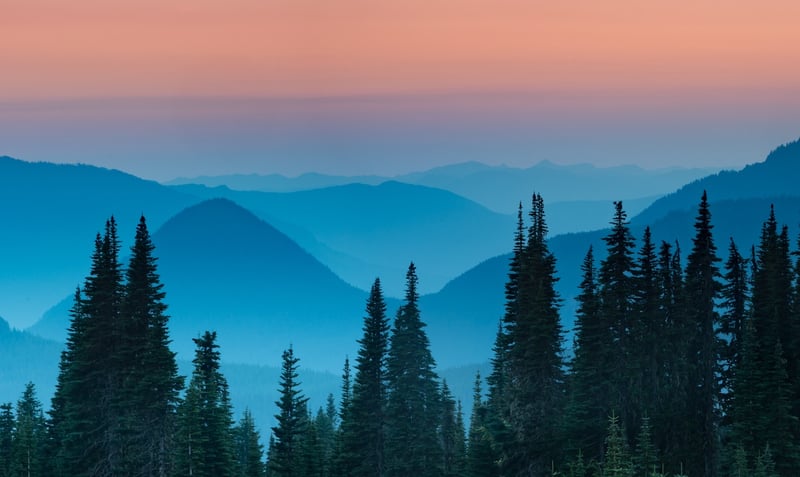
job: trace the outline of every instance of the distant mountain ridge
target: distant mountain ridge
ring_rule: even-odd
[[[395,181],[447,190],[479,203],[495,212],[506,213],[535,190],[547,198],[550,203],[566,201],[600,201],[638,199],[666,194],[691,181],[718,171],[714,168],[666,168],[650,170],[630,165],[626,166],[598,167],[589,164],[559,165],[545,160],[526,168],[503,166],[492,166],[477,162],[467,162],[437,167],[428,170],[394,176],[335,176],[320,174],[305,174],[295,177],[288,177],[277,174],[263,175],[225,175],[175,179],[166,184],[201,184],[209,186],[225,185],[235,190],[254,190],[272,192],[298,191],[354,183],[377,185],[386,181]]]

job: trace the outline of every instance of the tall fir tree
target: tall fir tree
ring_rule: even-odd
[[[791,300],[792,282],[787,230],[784,226],[779,233],[773,209],[763,226],[753,278],[751,315],[747,326],[740,364],[734,382],[733,415],[735,419],[733,430],[732,444],[743,448],[748,455],[754,456],[768,445],[775,451],[776,470],[782,475],[790,475],[800,464],[800,450],[794,438],[794,427],[798,418],[792,415],[791,386],[787,369],[787,358],[784,346],[790,346],[793,338],[785,331],[791,328],[792,304]],[[765,402],[771,403],[767,408],[762,407]]]
[[[570,364],[568,408],[565,417],[565,430],[567,439],[565,451],[570,455],[576,455],[579,451],[583,458],[593,461],[600,461],[603,454],[607,423],[608,404],[612,398],[611,380],[613,340],[610,327],[602,320],[600,299],[593,250],[590,246],[582,264],[582,276],[574,329],[575,336],[574,356]]]
[[[83,296],[78,295],[74,304],[67,346],[60,365],[57,390],[53,402],[53,418],[57,426],[51,434],[49,455],[54,457],[56,468],[53,475],[85,476],[110,475],[120,471],[123,446],[120,430],[122,424],[119,408],[121,386],[120,361],[118,354],[121,336],[120,316],[123,288],[116,223],[112,216],[106,223],[104,236],[97,234],[90,273],[83,288]]]
[[[719,446],[719,404],[718,400],[719,352],[720,346],[716,332],[720,324],[716,304],[721,292],[720,274],[717,263],[721,260],[717,257],[712,231],[711,216],[707,195],[704,191],[699,205],[692,251],[688,256],[685,274],[687,319],[691,326],[691,334],[687,342],[689,347],[688,356],[692,366],[689,373],[688,412],[684,418],[689,425],[686,450],[686,470],[689,475],[703,475],[710,477],[718,476],[720,451]]]
[[[274,477],[296,477],[301,475],[300,468],[303,440],[308,422],[307,409],[307,398],[301,393],[298,369],[299,358],[295,357],[292,347],[283,351],[279,390],[279,398],[276,402],[279,412],[275,415],[276,425],[272,427],[274,439],[274,446],[271,450],[269,463],[270,475]]]
[[[729,426],[731,422],[732,391],[734,386],[734,375],[740,364],[743,329],[749,296],[747,269],[747,262],[738,250],[733,238],[731,238],[728,253],[728,258],[725,264],[724,283],[721,290],[721,313],[718,332],[721,336],[720,363],[720,400],[722,416],[721,422],[723,426]]]
[[[504,462],[505,471],[512,474],[537,476],[548,473],[561,448],[559,417],[562,413],[564,382],[562,347],[563,336],[559,313],[560,300],[555,289],[555,258],[549,250],[546,239],[547,231],[543,198],[538,194],[533,194],[530,214],[531,220],[517,278],[509,274],[509,289],[516,289],[515,293],[506,295],[514,300],[507,304],[507,312],[504,321],[506,336],[506,362],[505,403],[509,425],[515,438]]]
[[[183,378],[179,377],[175,354],[169,348],[168,317],[166,313],[165,294],[157,270],[157,260],[153,253],[155,248],[150,237],[144,216],[142,216],[137,227],[129,264],[126,273],[125,295],[122,304],[122,333],[119,350],[122,393],[118,404],[127,436],[124,473],[153,477],[164,477],[169,475],[170,450],[170,438],[173,433],[179,392],[183,385]]]
[[[473,404],[468,435],[466,470],[465,474],[469,477],[495,477],[499,475],[492,443],[492,437],[488,427],[489,411],[488,405],[483,399],[480,372],[476,373],[473,391]]]
[[[44,450],[46,426],[41,404],[36,395],[35,385],[28,382],[22,396],[17,403],[15,429],[13,443],[11,475],[33,477],[42,477],[46,475],[44,465]]]
[[[465,471],[465,453],[463,419],[460,419],[460,403],[457,404],[445,380],[442,384],[441,397],[442,409],[441,422],[439,432],[443,458],[442,463],[442,475],[445,477],[462,477]]]
[[[176,476],[191,475],[197,477],[224,477],[233,476],[235,471],[235,460],[233,442],[233,427],[232,412],[227,381],[220,369],[220,355],[216,341],[216,332],[207,331],[199,338],[193,339],[196,347],[193,373],[183,401],[178,408],[177,428],[173,456],[175,463],[172,473]]]
[[[633,255],[634,241],[622,202],[614,202],[614,213],[609,234],[603,238],[607,249],[607,256],[601,263],[599,270],[599,290],[601,301],[601,319],[610,331],[612,342],[610,367],[609,371],[611,390],[605,411],[606,416],[613,411],[620,419],[623,429],[632,421],[631,415],[633,408],[630,375],[628,364],[631,351],[631,330],[634,315],[633,310],[634,282],[633,278],[634,262]]]
[[[12,403],[4,403],[0,405],[0,476],[5,477],[12,475],[12,461],[13,439],[15,423],[14,409]]]
[[[387,358],[387,395],[385,456],[386,476],[393,477],[414,475],[420,477],[439,476],[441,471],[441,449],[437,433],[441,406],[437,382],[438,378],[434,370],[435,363],[430,351],[429,341],[424,329],[425,325],[421,319],[418,304],[419,295],[417,289],[418,280],[415,266],[411,262],[406,275],[406,290],[404,304],[399,308],[390,337],[390,346]]]
[[[254,419],[250,410],[246,408],[240,421],[234,430],[234,442],[236,458],[237,472],[237,477],[264,477],[265,471],[265,464],[263,458],[263,446],[260,441],[260,434],[256,427]]]
[[[352,476],[382,476],[384,472],[384,445],[386,394],[386,362],[388,350],[389,324],[386,314],[386,307],[379,279],[375,279],[366,306],[366,315],[364,319],[363,336],[358,342],[360,346],[356,360],[353,388],[346,420],[342,420],[342,435],[344,452],[353,457],[353,467],[348,474]]]

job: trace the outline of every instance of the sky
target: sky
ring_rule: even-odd
[[[89,163],[118,168],[155,180],[206,174],[267,173],[397,174],[465,160],[525,167],[545,159],[558,163],[637,164],[645,167],[694,166],[736,167],[763,159],[773,147],[800,137],[800,3],[790,0],[651,0],[567,0],[560,2],[533,0],[167,0],[0,0],[0,153],[28,160]]]

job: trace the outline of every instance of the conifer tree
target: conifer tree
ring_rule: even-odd
[[[178,408],[178,421],[174,451],[175,466],[172,473],[176,476],[190,475],[198,477],[222,477],[233,476],[235,471],[235,458],[233,444],[233,421],[227,381],[220,370],[220,355],[216,341],[216,332],[207,331],[199,338],[192,339],[196,345],[195,356],[193,360],[194,368],[185,398]]]
[[[466,475],[470,477],[496,477],[498,473],[492,448],[491,434],[487,427],[489,410],[486,402],[483,401],[480,374],[479,371],[476,375],[473,391],[473,404],[468,437],[466,471]]]
[[[517,279],[509,275],[509,289],[517,288],[515,293],[506,295],[514,300],[506,305],[507,311],[504,321],[506,336],[506,384],[504,405],[510,410],[505,413],[515,438],[505,464],[506,472],[533,475],[543,475],[551,469],[552,462],[560,451],[560,443],[556,437],[560,435],[558,418],[561,414],[564,392],[564,382],[562,352],[562,333],[558,308],[560,301],[555,289],[555,258],[549,250],[546,240],[547,231],[543,198],[534,193],[530,215],[531,221]]]
[[[0,476],[5,477],[11,475],[12,463],[13,437],[15,424],[15,419],[13,407],[11,403],[0,404]]]
[[[437,382],[438,378],[434,370],[435,363],[430,352],[428,338],[424,330],[425,325],[421,320],[418,306],[417,277],[415,265],[411,262],[406,275],[406,290],[404,304],[398,309],[390,339],[390,346],[387,358],[387,399],[385,455],[386,476],[397,477],[413,475],[421,477],[438,476],[441,471],[441,451],[437,431],[440,413],[440,402]]]
[[[687,319],[691,326],[691,335],[688,341],[690,362],[694,364],[689,371],[688,413],[684,418],[689,425],[686,452],[686,470],[689,475],[703,475],[710,477],[718,475],[719,460],[718,407],[719,345],[716,331],[719,325],[719,316],[716,310],[716,302],[721,292],[720,275],[717,264],[720,260],[717,256],[712,234],[711,215],[705,191],[698,209],[692,250],[687,259],[686,274],[686,301]]]
[[[120,311],[123,293],[122,274],[118,256],[120,247],[113,216],[106,223],[104,236],[97,234],[90,273],[83,288],[83,295],[74,303],[67,348],[62,358],[52,415],[58,427],[53,430],[51,440],[58,448],[47,452],[55,457],[55,475],[108,475],[119,471],[123,446],[120,429],[122,423],[119,408],[121,384],[119,348],[122,332],[120,324]],[[53,437],[61,439],[54,442]]]
[[[633,253],[634,243],[622,202],[614,202],[615,210],[609,234],[603,238],[607,248],[607,256],[601,263],[599,270],[599,279],[601,304],[601,316],[605,326],[610,330],[612,342],[610,367],[609,371],[611,390],[605,411],[606,415],[613,411],[626,427],[633,421],[629,417],[633,408],[631,392],[630,375],[627,364],[631,350],[631,342],[630,331],[633,324],[633,303],[634,281],[632,276],[634,267]]]
[[[13,438],[12,463],[11,468],[13,475],[34,477],[45,476],[44,467],[45,421],[41,405],[36,395],[34,383],[28,383],[21,398],[17,403],[15,429]]]
[[[720,317],[719,332],[722,336],[720,355],[720,399],[723,425],[730,425],[731,419],[732,392],[734,384],[734,375],[740,364],[741,350],[741,345],[743,337],[743,324],[745,320],[746,307],[749,299],[748,292],[747,262],[739,252],[733,239],[731,237],[728,253],[728,259],[725,264],[724,282],[721,292],[722,301],[721,306],[723,312]]]
[[[636,449],[632,459],[634,475],[638,477],[650,477],[655,473],[659,462],[658,455],[653,443],[652,435],[649,417],[643,416],[636,440]]]
[[[141,476],[163,477],[169,474],[170,437],[174,430],[178,394],[184,383],[178,373],[175,355],[169,348],[168,316],[166,315],[165,294],[159,278],[153,244],[147,229],[145,218],[142,216],[137,227],[129,265],[126,271],[125,295],[122,304],[123,333],[119,350],[123,390],[120,403],[120,413],[125,419],[124,425],[128,439],[128,448],[126,454],[126,474],[136,472]]]
[[[442,385],[441,398],[442,408],[441,425],[439,431],[443,457],[442,466],[442,475],[446,477],[459,477],[463,475],[465,470],[464,438],[463,419],[459,419],[460,405],[458,407],[445,380]]]
[[[343,452],[352,457],[353,466],[348,475],[357,476],[381,476],[384,472],[384,440],[386,397],[386,363],[388,348],[389,325],[380,280],[375,279],[367,302],[363,330],[363,336],[358,342],[360,346],[355,366],[355,376],[347,413],[342,425]]]
[[[293,350],[291,347],[283,352],[279,391],[280,395],[276,404],[280,412],[275,417],[277,423],[272,428],[274,439],[274,445],[271,450],[269,463],[270,475],[274,477],[295,477],[300,475],[299,466],[301,459],[302,443],[308,421],[306,404],[307,400],[300,389],[298,366],[299,359],[294,356]]]
[[[238,472],[237,477],[264,477],[265,469],[263,458],[263,447],[260,441],[260,435],[256,427],[252,414],[249,409],[245,409],[243,416],[238,425],[234,430],[234,440]]]
[[[582,457],[590,461],[598,461],[602,458],[607,425],[607,413],[612,394],[611,381],[613,339],[610,327],[601,319],[601,307],[593,251],[591,246],[585,257],[581,268],[583,275],[577,300],[578,304],[575,325],[575,337],[574,358],[570,364],[569,387],[569,402],[566,418],[567,450],[570,455],[581,453]]]
[[[603,464],[602,473],[602,477],[633,477],[633,469],[627,449],[625,437],[619,421],[619,417],[613,414],[609,417],[608,432],[606,442],[605,458]]]

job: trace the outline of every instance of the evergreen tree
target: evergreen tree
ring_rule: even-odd
[[[45,420],[41,405],[36,396],[34,383],[28,383],[21,398],[17,403],[15,429],[13,441],[12,460],[11,466],[13,475],[30,477],[45,476],[44,468]]]
[[[495,464],[495,459],[492,447],[491,435],[487,427],[489,410],[487,404],[483,401],[482,394],[480,373],[476,373],[475,383],[473,390],[473,404],[468,437],[466,470],[465,474],[470,477],[494,477],[498,475],[498,470]]]
[[[657,452],[654,446],[652,436],[649,417],[643,416],[642,420],[636,440],[636,451],[633,456],[632,460],[634,475],[638,477],[650,477],[655,473],[659,462]]]
[[[58,466],[56,474],[75,476],[112,474],[120,470],[123,445],[120,430],[122,423],[119,408],[121,385],[119,348],[122,333],[120,319],[120,311],[123,294],[122,273],[118,257],[119,247],[114,217],[106,222],[104,236],[97,235],[90,273],[83,288],[83,295],[74,304],[67,347],[60,366],[59,387],[54,398],[53,414],[57,427],[51,436],[62,439],[57,442],[58,449],[49,451]]]
[[[123,332],[119,351],[123,393],[120,397],[119,413],[125,417],[124,427],[129,441],[126,456],[126,474],[135,472],[140,475],[165,477],[169,473],[170,437],[174,430],[175,418],[179,392],[183,385],[183,380],[178,374],[175,354],[169,348],[168,318],[164,302],[165,294],[159,278],[153,244],[147,229],[145,218],[141,217],[137,227],[129,265],[126,272],[125,294],[122,304]]]
[[[0,405],[0,477],[11,476],[12,463],[13,438],[15,425],[15,419],[13,407],[11,403],[4,403]]]
[[[612,399],[611,378],[613,341],[611,331],[600,315],[601,307],[592,247],[590,247],[585,257],[581,268],[583,275],[577,300],[578,304],[575,325],[575,336],[574,357],[570,365],[569,386],[569,403],[565,423],[568,442],[566,450],[573,455],[580,452],[582,457],[592,461],[598,461],[602,459],[607,423],[607,412],[609,403]]]
[[[445,380],[442,385],[441,397],[442,411],[440,430],[440,439],[443,457],[442,466],[442,475],[446,477],[459,477],[463,475],[464,471],[464,439],[463,421],[462,419],[460,429],[457,405]]]
[[[412,262],[407,271],[405,302],[398,310],[390,338],[390,346],[387,358],[387,395],[385,455],[386,475],[392,477],[415,475],[421,477],[438,476],[441,470],[441,450],[437,434],[440,411],[440,401],[434,362],[418,306],[417,278],[415,266]]]
[[[721,306],[723,312],[720,317],[719,332],[722,336],[720,355],[720,381],[719,385],[723,425],[730,425],[731,419],[732,391],[734,383],[734,375],[740,364],[741,350],[741,345],[743,337],[743,324],[745,320],[746,307],[749,299],[748,292],[747,262],[738,251],[733,239],[731,237],[728,254],[728,259],[725,264],[724,282],[721,292],[722,301]]]
[[[260,434],[256,428],[254,419],[249,409],[245,409],[243,416],[238,425],[234,430],[235,447],[238,472],[237,476],[244,477],[264,477],[265,471],[265,467],[263,459],[263,447],[260,441]]]
[[[713,477],[717,476],[719,459],[718,408],[719,345],[716,333],[719,323],[719,316],[716,310],[716,302],[721,292],[720,275],[717,264],[720,260],[717,256],[712,234],[711,215],[705,191],[699,205],[692,250],[687,259],[686,276],[686,301],[687,319],[691,326],[692,333],[688,341],[690,362],[694,364],[689,372],[688,413],[684,418],[689,425],[686,453],[686,468],[689,475],[702,475]]]
[[[367,302],[363,330],[363,336],[358,342],[360,346],[355,367],[355,377],[346,420],[342,421],[343,452],[352,457],[353,466],[348,475],[357,476],[381,476],[384,472],[384,439],[386,396],[386,365],[389,327],[380,280],[376,279],[373,285]]]
[[[612,342],[610,347],[611,359],[608,372],[610,377],[611,392],[605,410],[606,416],[610,412],[617,414],[625,426],[629,426],[632,421],[630,417],[634,408],[630,378],[631,374],[628,367],[631,350],[631,328],[633,324],[633,306],[634,286],[633,273],[634,265],[633,254],[634,240],[631,234],[622,202],[614,202],[615,211],[611,224],[611,232],[603,239],[607,247],[607,257],[600,263],[599,278],[601,305],[601,318],[605,326],[610,330]]]
[[[618,416],[613,414],[609,417],[608,432],[606,442],[605,458],[603,464],[602,477],[633,477],[633,468],[627,451],[627,447],[623,431],[620,425]]]
[[[198,477],[220,477],[233,476],[235,469],[235,459],[233,443],[233,420],[227,381],[220,371],[220,355],[216,341],[216,332],[207,331],[199,338],[192,339],[196,345],[195,356],[193,360],[194,368],[184,401],[179,406],[178,413],[173,475],[177,476],[190,475]]]
[[[282,365],[280,377],[279,398],[276,402],[279,412],[275,417],[277,423],[272,429],[275,441],[270,453],[269,467],[271,477],[293,477],[301,475],[299,468],[302,450],[302,443],[308,420],[306,406],[307,398],[303,396],[298,379],[298,360],[295,356],[291,347],[282,354]]]
[[[633,270],[633,295],[631,327],[629,331],[630,337],[630,349],[628,353],[629,367],[629,400],[627,415],[629,420],[626,424],[629,437],[638,434],[638,428],[648,414],[662,412],[662,396],[664,391],[666,376],[664,365],[666,358],[662,352],[661,345],[666,329],[666,319],[662,305],[659,285],[658,260],[652,238],[651,231],[648,226],[645,230],[640,251]]]
[[[556,437],[560,434],[558,418],[561,414],[564,392],[563,360],[561,355],[562,333],[558,309],[560,301],[555,289],[555,258],[549,250],[546,240],[547,231],[543,198],[534,193],[530,215],[531,220],[518,277],[509,276],[509,282],[517,281],[506,289],[516,288],[512,302],[506,304],[507,312],[504,321],[506,333],[506,375],[505,403],[509,425],[516,437],[504,463],[507,472],[528,475],[543,475],[549,471],[560,450],[560,443]]]

